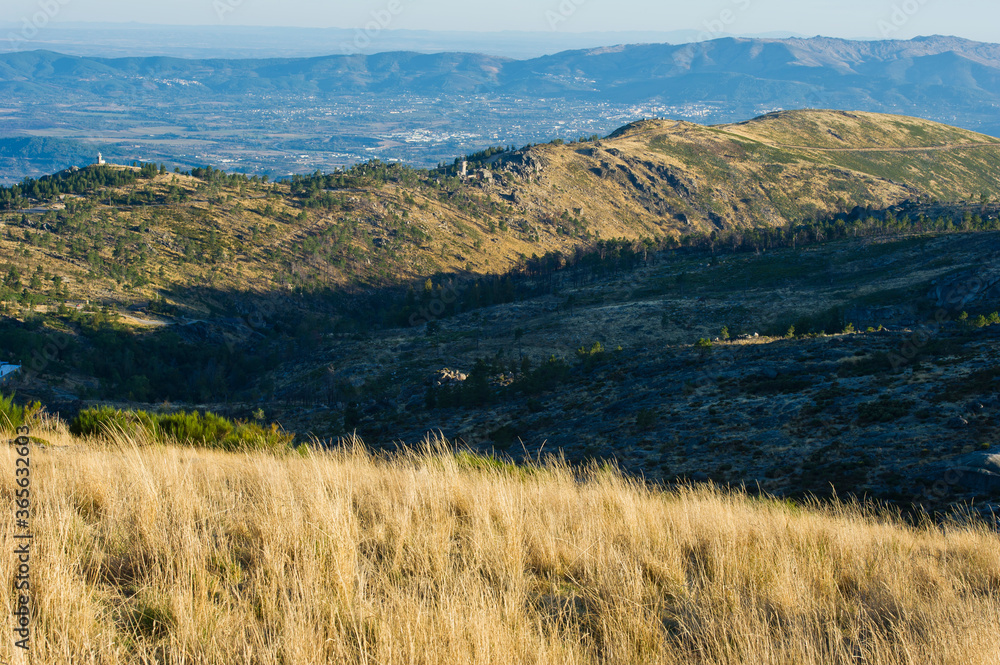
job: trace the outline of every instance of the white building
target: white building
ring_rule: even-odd
[[[21,369],[21,365],[16,365],[4,363],[0,363],[0,385],[3,385],[13,378]]]
[[[105,165],[106,163],[102,155],[103,154],[99,152],[96,164],[99,165]]]

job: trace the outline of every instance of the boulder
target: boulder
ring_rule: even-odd
[[[943,470],[943,480],[950,485],[959,487],[963,490],[979,494],[990,494],[1000,492],[1000,450],[995,449],[991,451],[983,451],[964,455],[956,459],[953,463]]]
[[[430,380],[435,385],[440,387],[444,385],[460,383],[466,381],[468,377],[465,373],[447,368],[445,368],[438,371]]]

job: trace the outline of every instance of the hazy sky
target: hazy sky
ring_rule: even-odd
[[[35,25],[68,21],[121,22],[210,25],[264,25],[360,28],[380,18],[384,28],[395,29],[486,31],[518,30],[579,32],[629,30],[699,30],[707,37],[720,33],[749,34],[779,31],[856,38],[909,38],[917,35],[949,34],[985,41],[1000,42],[1000,3],[995,0],[710,0],[698,2],[688,0],[215,0],[0,0],[0,23],[32,21]]]

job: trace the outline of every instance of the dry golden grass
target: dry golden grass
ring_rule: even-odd
[[[782,663],[1000,663],[1000,538],[983,527],[913,529],[849,508],[807,509],[704,488],[663,493],[598,469],[582,475],[555,463],[524,471],[430,449],[391,460],[372,457],[359,445],[309,456],[236,455],[181,448],[81,442],[53,433],[54,446],[34,452],[35,518],[34,596],[37,607],[32,662],[37,663]],[[6,581],[4,615],[12,609],[11,509],[1,519],[6,540],[0,568]],[[4,631],[0,660],[24,663]],[[7,470],[1,490],[11,506],[13,473]],[[0,465],[14,469],[14,451],[5,446]]]

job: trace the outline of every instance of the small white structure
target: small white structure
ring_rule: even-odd
[[[11,379],[21,370],[21,365],[16,365],[4,363],[0,363],[0,386],[6,383]]]
[[[99,165],[105,165],[106,163],[101,153],[99,151],[96,164]]]
[[[461,163],[461,168],[460,177],[465,180],[468,176],[468,162],[464,160]]]

